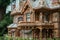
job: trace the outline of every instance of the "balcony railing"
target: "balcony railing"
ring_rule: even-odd
[[[53,23],[51,21],[46,23],[44,22],[45,23],[35,22],[22,22],[17,25],[22,26],[37,26],[48,25],[53,25]]]
[[[28,26],[35,25],[35,23],[33,22],[22,22],[18,24],[21,26]]]

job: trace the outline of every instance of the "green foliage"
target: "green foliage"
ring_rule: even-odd
[[[8,25],[12,23],[13,21],[12,20],[12,16],[11,18],[10,13],[6,14],[5,14],[4,18],[0,23],[0,27],[3,27]]]
[[[37,40],[39,39],[32,38],[31,39],[27,38],[16,37],[12,37],[7,35],[3,36],[2,37],[1,35],[0,40]],[[44,40],[60,40],[60,38],[45,38]],[[43,40],[44,39],[42,38],[39,40]]]
[[[11,24],[12,22],[12,16],[11,18],[10,13],[6,14],[5,15],[7,5],[9,5],[10,1],[11,0],[0,0],[0,14],[3,16],[0,16],[0,17],[4,19],[1,21],[0,22],[0,36],[7,32],[7,25]]]
[[[4,7],[8,5],[10,2],[10,0],[0,0],[0,7]]]
[[[10,17],[10,13],[4,15],[4,19],[1,21],[0,22],[0,36],[4,34],[5,33],[7,33],[7,26],[11,24],[13,21],[11,15]]]

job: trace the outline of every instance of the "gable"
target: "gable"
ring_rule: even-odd
[[[29,4],[27,1],[26,4],[25,3],[23,10],[22,8],[22,13],[24,13],[28,11],[28,12],[32,10],[33,12],[33,9]]]

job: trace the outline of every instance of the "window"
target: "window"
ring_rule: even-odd
[[[19,17],[18,20],[19,21],[23,21],[23,17]]]
[[[58,14],[58,12],[57,12],[53,14],[53,21],[57,21],[59,17]]]
[[[45,13],[44,16],[44,21],[49,21],[49,13]]]
[[[37,13],[35,13],[35,20],[38,21],[39,21],[39,14]]]
[[[27,22],[30,22],[30,13],[28,13],[27,12],[26,17]]]

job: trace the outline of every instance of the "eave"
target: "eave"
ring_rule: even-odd
[[[40,12],[60,12],[60,7],[58,8],[50,9],[52,8],[46,8],[42,7],[43,8],[35,9],[33,10]]]

